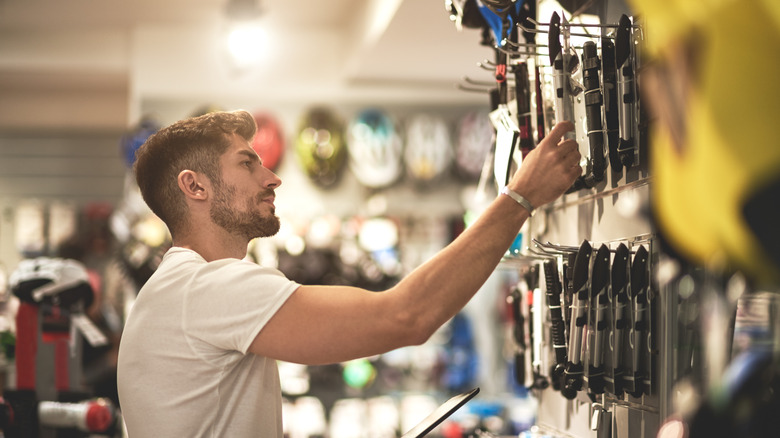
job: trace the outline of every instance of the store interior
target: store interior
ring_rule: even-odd
[[[769,0],[751,0],[740,9],[729,2],[707,1],[699,13],[688,3],[611,0],[331,0],[144,0],[129,2],[0,0],[0,428],[6,437],[125,437],[116,385],[116,357],[122,327],[137,294],[171,244],[169,231],[142,201],[132,171],[135,151],[157,130],[176,121],[214,111],[244,109],[253,114],[259,129],[252,146],[283,182],[276,192],[276,211],[283,225],[276,236],[251,241],[247,257],[302,284],[349,285],[384,291],[450,243],[478,217],[557,121],[573,120],[584,173],[562,198],[539,209],[523,228],[492,275],[466,307],[424,344],[344,363],[315,366],[279,362],[286,438],[378,438],[402,436],[451,397],[479,387],[479,392],[427,434],[432,437],[543,437],[602,438],[731,436],[757,437],[780,435],[780,422],[771,414],[779,407],[780,277],[780,150],[769,134],[780,91],[770,72],[780,66],[780,9]],[[727,41],[717,32],[727,22],[737,36]],[[722,95],[720,84],[738,77],[740,84]],[[32,292],[49,283],[60,288],[48,294]]]

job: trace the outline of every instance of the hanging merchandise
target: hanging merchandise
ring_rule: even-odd
[[[135,156],[136,152],[152,134],[156,133],[161,128],[161,124],[151,116],[144,116],[138,123],[122,136],[120,143],[122,155],[124,159],[125,165],[131,169],[135,161]]]
[[[650,167],[653,172],[652,208],[661,235],[680,256],[694,263],[720,271],[741,270],[756,282],[776,286],[780,280],[780,202],[780,152],[775,135],[780,86],[773,73],[778,69],[780,38],[780,3],[772,0],[755,0],[736,2],[705,1],[694,5],[685,2],[633,0],[636,10],[658,30],[647,35],[647,51],[655,62],[641,77],[643,94],[647,96],[658,120],[650,149]]]
[[[262,160],[263,166],[273,171],[277,169],[283,156],[285,149],[284,135],[280,124],[271,114],[259,112],[253,114],[257,127],[257,131],[252,143],[252,147]]]
[[[321,188],[329,188],[335,186],[339,180],[346,162],[347,151],[344,142],[344,127],[342,122],[332,109],[324,107],[315,107],[306,111],[300,120],[295,143],[296,156],[306,175]]]
[[[597,53],[596,43],[592,41],[586,41],[583,46],[582,63],[583,67],[584,97],[586,111],[587,131],[590,153],[590,158],[585,176],[585,186],[592,187],[604,179],[606,167],[604,148],[604,137],[602,123],[602,111],[603,97],[599,74],[601,67],[600,59]]]
[[[519,145],[523,159],[535,146],[533,135],[531,112],[531,101],[532,97],[530,76],[527,63],[520,62],[514,66],[513,72],[515,79],[515,97],[517,108],[517,112],[516,117],[518,122],[519,136]]]
[[[573,277],[572,282],[574,294],[570,317],[567,362],[564,374],[564,383],[561,391],[562,395],[568,399],[574,399],[578,391],[583,388],[584,360],[583,360],[586,349],[587,324],[589,267],[592,254],[592,247],[588,241],[583,241],[577,254],[573,268]]]
[[[520,17],[524,2],[523,0],[516,1],[512,0],[478,0],[479,10],[493,32],[497,45],[504,45],[504,40],[510,37],[515,30],[515,25],[521,21]]]
[[[619,143],[619,105],[617,85],[617,70],[615,56],[615,45],[611,38],[602,36],[601,41],[602,81],[603,97],[604,119],[607,140],[609,161],[610,167],[613,173],[622,173],[623,168],[618,151]]]
[[[489,155],[495,140],[495,132],[487,112],[481,111],[472,111],[463,116],[458,123],[455,156],[455,162],[459,174],[468,180],[475,180],[480,177],[485,160]]]
[[[460,30],[464,27],[477,29],[482,28],[488,25],[479,9],[478,0],[445,0],[445,10],[450,13],[450,19],[456,24],[456,28]]]
[[[578,56],[574,50],[569,44],[569,27],[565,17],[562,17],[555,11],[550,18],[548,34],[549,60],[554,69],[553,80],[555,91],[555,119],[557,123],[568,121],[575,123],[574,98],[582,92],[583,88],[573,77],[580,65]],[[587,187],[587,181],[582,174],[566,192],[571,193]],[[574,139],[576,135],[574,130],[565,134],[563,138]]]
[[[619,130],[620,134],[618,149],[618,156],[622,165],[628,168],[635,164],[635,154],[637,143],[634,131],[636,125],[635,112],[635,104],[638,100],[635,85],[635,76],[634,57],[631,49],[633,44],[631,32],[632,24],[631,20],[627,15],[622,15],[619,23],[615,40],[615,56],[618,79],[619,116],[620,120]]]
[[[628,247],[622,243],[616,249],[611,268],[611,282],[609,290],[609,294],[612,316],[611,323],[608,328],[611,350],[607,360],[606,371],[606,384],[605,391],[616,396],[622,396],[624,392],[624,385],[623,380],[625,375],[623,354],[625,341],[624,340],[630,325],[628,288],[629,252]]]
[[[604,393],[605,387],[605,363],[606,330],[608,326],[608,305],[607,288],[610,277],[610,251],[606,245],[602,243],[593,258],[590,277],[587,332],[588,358],[587,379],[588,395],[592,397]]]
[[[349,164],[351,170],[360,183],[369,188],[381,188],[389,186],[398,179],[402,172],[402,141],[397,131],[395,123],[388,114],[381,110],[375,109],[367,109],[360,112],[349,124],[347,132],[347,147],[349,154]]]
[[[410,117],[406,122],[405,133],[404,162],[409,176],[416,182],[424,185],[432,183],[440,178],[449,168],[453,159],[453,148],[449,128],[443,118],[434,115],[421,113]]]
[[[563,388],[565,382],[563,378],[567,359],[567,345],[565,335],[566,328],[564,320],[565,316],[562,307],[562,296],[563,290],[556,260],[551,259],[545,261],[543,266],[545,279],[547,303],[549,314],[551,343],[554,353],[554,361],[550,368],[549,375],[552,386],[554,390],[559,391]]]

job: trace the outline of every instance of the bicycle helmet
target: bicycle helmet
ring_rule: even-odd
[[[267,113],[255,113],[253,116],[257,125],[257,132],[252,143],[252,147],[262,159],[264,167],[274,171],[278,168],[285,150],[284,135],[281,127],[277,120],[271,115]]]
[[[361,112],[350,122],[348,130],[348,147],[350,168],[360,183],[369,188],[380,188],[388,186],[397,180],[402,171],[402,143],[394,122],[385,112],[375,109],[368,109]]]
[[[475,180],[480,177],[485,160],[489,155],[495,140],[495,130],[487,112],[483,111],[473,111],[466,114],[458,121],[455,156],[455,164],[459,175],[468,180]]]
[[[405,140],[404,161],[408,174],[415,182],[425,184],[431,183],[438,179],[449,167],[453,159],[453,148],[449,129],[445,121],[440,117],[424,113],[411,116],[407,121],[405,132]]]
[[[120,141],[120,145],[125,164],[128,168],[132,168],[135,161],[135,156],[136,152],[152,134],[156,133],[162,127],[156,120],[149,116],[141,119],[138,124],[133,127],[123,135]]]
[[[340,179],[346,160],[346,147],[344,143],[344,130],[342,121],[331,109],[324,107],[313,107],[305,112],[300,121],[295,142],[295,148],[299,163],[310,180],[322,188],[329,188],[334,186]]]

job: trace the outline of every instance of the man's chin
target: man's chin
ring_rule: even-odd
[[[259,237],[261,238],[266,237],[270,237],[276,235],[280,230],[280,220],[276,215],[271,218],[262,220],[257,229],[253,237]]]

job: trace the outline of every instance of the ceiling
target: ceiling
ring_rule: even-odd
[[[445,10],[444,0],[259,0],[270,44],[259,67],[236,68],[225,54],[222,37],[226,27],[225,0],[0,0],[0,130],[27,129],[123,129],[149,107],[177,103],[212,103],[241,105],[247,102],[282,103],[297,105],[316,103],[444,105],[488,102],[485,95],[457,90],[454,86],[466,76],[488,82],[492,75],[475,64],[492,56],[492,49],[480,45],[480,30],[468,29],[458,31]]]

